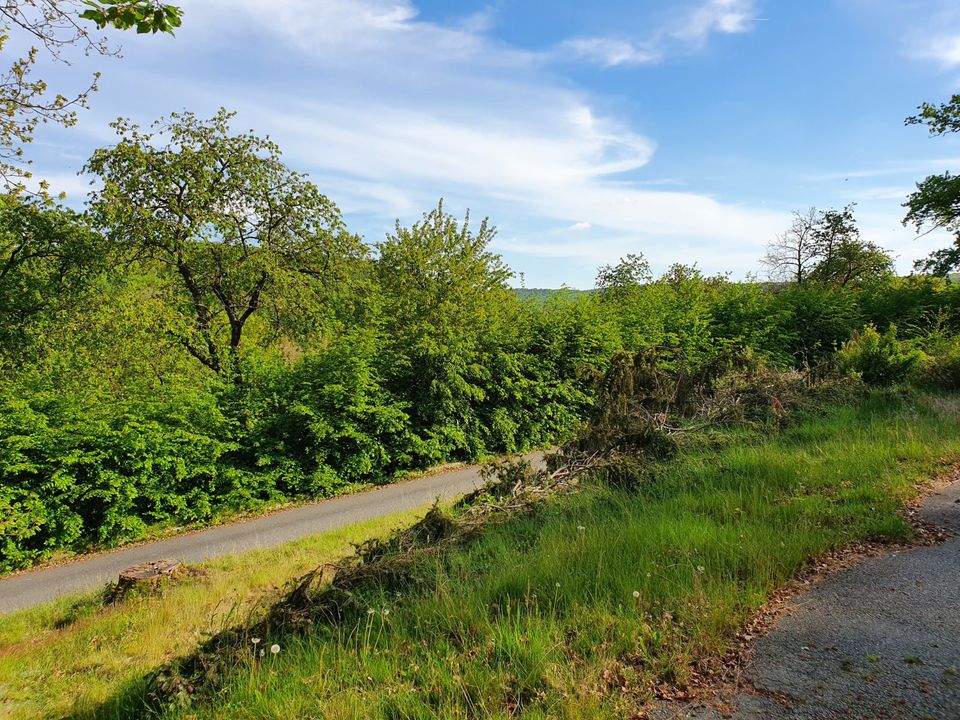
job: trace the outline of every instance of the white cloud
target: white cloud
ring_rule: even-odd
[[[607,67],[626,65],[649,64],[659,62],[664,55],[661,50],[651,46],[642,46],[631,40],[627,39],[600,37],[588,37],[568,40],[561,44],[558,55],[562,57],[572,56],[577,59],[598,64]]]
[[[705,42],[712,33],[732,34],[748,32],[752,29],[756,13],[754,0],[708,0],[692,12],[684,25],[674,33],[678,37],[688,38],[699,43]]]
[[[655,64],[674,52],[701,48],[713,34],[732,34],[749,32],[753,27],[756,14],[755,0],[706,0],[675,17],[673,21],[651,33],[644,41],[622,37],[591,36],[571,39],[563,42],[553,54],[556,59],[564,60],[573,59],[595,63],[605,67],[624,65]]]
[[[923,42],[922,46],[916,48],[914,54],[921,59],[934,60],[945,69],[952,69],[960,65],[960,33],[953,35],[943,35],[931,38]]]
[[[368,235],[391,229],[393,217],[409,223],[443,196],[452,212],[469,207],[504,227],[526,227],[523,241],[500,240],[499,249],[514,253],[585,258],[580,268],[617,260],[613,254],[639,250],[654,256],[660,247],[675,260],[685,251],[719,267],[742,255],[752,268],[764,242],[785,224],[781,213],[725,203],[703,194],[662,190],[637,177],[655,159],[656,143],[618,118],[597,111],[587,96],[553,74],[537,55],[493,40],[486,34],[489,20],[473,16],[446,26],[421,19],[412,3],[401,0],[272,0],[182,0],[188,20],[175,40],[133,37],[125,40],[125,61],[109,68],[93,109],[67,137],[89,143],[81,155],[105,142],[107,120],[124,112],[142,123],[184,107],[209,116],[220,104],[240,111],[234,127],[268,134],[282,146],[288,164],[310,173],[322,189],[348,213],[362,214]],[[732,18],[697,21],[719,33],[740,26]],[[583,231],[549,235],[558,225]],[[725,252],[722,246],[737,246],[737,256]]]
[[[579,221],[569,226],[569,229],[576,231],[586,231],[591,229],[591,223],[583,221]]]

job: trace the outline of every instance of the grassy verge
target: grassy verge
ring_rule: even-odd
[[[163,594],[104,608],[100,594],[79,595],[0,618],[0,716],[14,718],[60,717],[69,712],[87,713],[131,681],[178,654],[190,652],[205,635],[245,620],[258,606],[276,599],[278,586],[323,562],[335,561],[351,551],[353,544],[409,523],[420,513],[408,512],[339,529],[271,549],[208,561],[199,567],[206,573],[167,588]]]
[[[166,706],[167,717],[200,718],[481,718],[507,717],[620,718],[639,710],[660,682],[684,684],[696,659],[720,652],[746,617],[812,557],[858,539],[908,539],[912,530],[897,513],[921,481],[942,463],[960,458],[960,402],[953,399],[875,395],[857,406],[832,408],[777,435],[741,436],[719,448],[702,446],[652,468],[646,482],[634,493],[600,486],[545,504],[536,512],[490,530],[480,539],[435,558],[430,592],[386,592],[374,584],[362,591],[368,611],[303,637],[264,637],[262,647],[277,643],[280,651],[258,659],[255,653],[229,673],[225,686],[185,707]],[[94,715],[101,717],[137,717],[143,715],[143,687],[134,683]]]

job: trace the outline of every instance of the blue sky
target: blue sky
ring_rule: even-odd
[[[960,137],[929,138],[922,128],[904,127],[903,120],[921,101],[943,101],[960,89],[960,4],[944,0],[682,0],[672,2],[501,0],[495,2],[416,0],[182,0],[184,25],[175,38],[117,35],[123,59],[77,57],[72,65],[43,68],[57,89],[77,88],[93,69],[104,71],[100,90],[73,129],[42,128],[32,150],[36,172],[80,204],[87,185],[75,175],[94,148],[113,142],[108,122],[121,115],[145,124],[170,111],[188,109],[209,116],[221,105],[237,111],[236,127],[268,134],[282,146],[288,165],[307,173],[341,207],[350,227],[370,241],[380,240],[397,219],[408,225],[444,197],[449,211],[490,217],[499,230],[495,248],[531,287],[592,287],[597,267],[629,252],[645,254],[657,272],[674,262],[695,263],[708,273],[729,271],[736,278],[759,272],[765,243],[788,225],[793,209],[840,207],[853,201],[863,235],[893,252],[903,273],[916,258],[949,241],[934,234],[919,239],[901,225],[903,197],[927,174],[960,169]]]

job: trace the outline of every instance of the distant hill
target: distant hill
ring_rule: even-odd
[[[570,288],[513,288],[520,299],[545,299],[552,294],[564,292],[577,294],[591,292],[588,290],[581,290]]]

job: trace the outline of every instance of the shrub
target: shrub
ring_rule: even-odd
[[[888,330],[881,335],[873,325],[868,325],[860,332],[853,335],[837,352],[839,364],[842,371],[854,374],[870,385],[887,386],[905,381],[915,368],[922,362],[924,356],[921,350],[911,348],[897,339],[896,328],[892,323]]]

